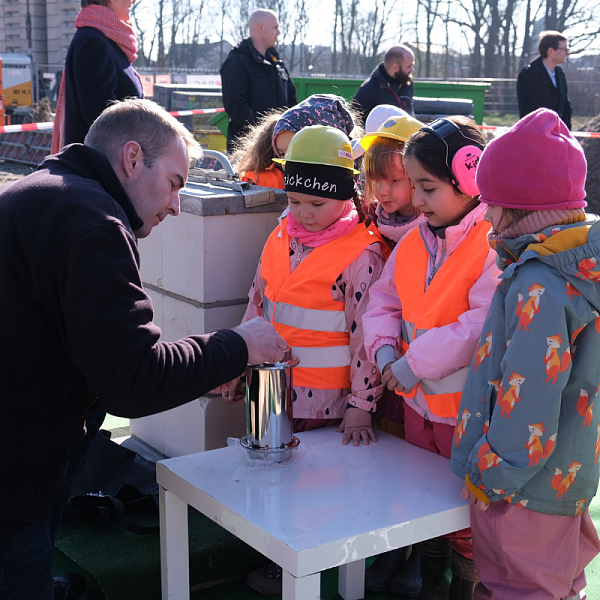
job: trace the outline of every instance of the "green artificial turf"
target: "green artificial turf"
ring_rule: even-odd
[[[57,536],[54,574],[77,571],[86,577],[90,591],[89,600],[161,600],[159,535],[139,536],[127,532],[116,518],[106,525],[96,525],[85,515],[68,515],[63,521]],[[244,580],[249,571],[265,562],[264,557],[207,518],[190,508],[189,515],[190,564],[190,583],[204,588],[190,594],[192,600],[264,600],[264,596],[247,587]],[[590,600],[600,598],[600,557],[596,557],[586,570],[588,584],[586,589]],[[330,569],[322,574],[322,600],[338,600],[337,587],[338,569]],[[132,513],[132,519],[147,526],[157,522],[157,514],[144,509]],[[400,597],[388,592],[379,593],[365,592],[366,600],[401,600]],[[590,508],[590,513],[598,530],[600,530],[600,498],[596,497]],[[205,583],[237,578],[206,589]],[[279,596],[271,596],[274,600],[278,600]]]

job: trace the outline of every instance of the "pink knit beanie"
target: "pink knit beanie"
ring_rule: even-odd
[[[582,148],[556,113],[546,108],[541,108],[524,117],[508,131],[488,144],[483,152],[478,165],[476,179],[481,195],[480,200],[488,204],[515,209],[544,210],[581,208],[586,206],[585,184],[587,168],[586,159]]]

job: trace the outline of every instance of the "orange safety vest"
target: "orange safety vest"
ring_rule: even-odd
[[[407,352],[410,342],[433,328],[444,326],[457,321],[460,315],[470,310],[469,291],[481,275],[489,252],[487,237],[491,225],[482,220],[473,227],[466,237],[438,270],[428,287],[426,281],[429,255],[417,226],[403,239],[401,249],[396,255],[395,281],[402,308],[402,356]],[[399,395],[413,399],[418,388],[422,391],[431,412],[439,417],[457,417],[462,394],[469,368],[468,366],[439,380],[423,379],[410,392],[404,391]],[[452,347],[443,350],[452,353]]]
[[[267,187],[275,189],[284,189],[284,175],[282,171],[275,167],[269,167],[268,169],[259,172],[251,171],[245,172],[241,179],[243,182],[249,182],[263,187]]]
[[[294,369],[294,384],[303,387],[311,387],[319,389],[350,389],[350,353],[349,346],[350,334],[346,325],[345,304],[332,298],[332,289],[343,270],[355,260],[371,244],[379,242],[382,249],[387,246],[373,224],[367,228],[361,222],[348,234],[313,250],[291,274],[289,237],[286,218],[281,225],[281,238],[279,225],[269,236],[263,252],[261,267],[261,276],[266,285],[262,309],[263,318],[272,323],[278,332],[292,348],[293,353],[300,361],[299,366]]]

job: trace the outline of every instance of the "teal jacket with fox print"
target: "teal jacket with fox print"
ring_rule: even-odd
[[[556,225],[533,235],[527,235],[511,240],[500,239],[495,242],[499,265],[503,270],[464,389],[452,451],[451,467],[473,493],[486,502],[507,501],[541,513],[569,516],[579,514],[587,508],[598,488],[600,441],[600,403],[597,398],[600,387],[600,220],[590,214],[587,221],[569,225]]]

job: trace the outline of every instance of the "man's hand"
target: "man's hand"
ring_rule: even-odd
[[[248,351],[248,363],[252,365],[264,363],[274,363],[283,359],[284,353],[288,346],[284,339],[278,334],[273,325],[269,323],[261,317],[256,317],[237,327],[233,330],[241,336],[246,343]]]
[[[461,497],[465,500],[469,500],[471,504],[475,506],[478,510],[482,511],[486,511],[489,507],[489,503],[486,503],[478,498],[477,496],[470,491],[465,484],[461,493]]]
[[[391,368],[393,363],[391,362],[384,366],[382,373],[382,384],[386,386],[388,390],[392,391],[395,390],[400,393],[406,389],[404,387],[395,376]]]
[[[338,432],[343,432],[342,444],[347,445],[352,437],[354,446],[359,446],[362,438],[363,445],[368,445],[370,440],[373,442],[378,442],[372,426],[372,421],[371,414],[366,411],[356,407],[348,407],[344,416],[342,422],[336,430]]]
[[[235,379],[212,390],[211,390],[210,394],[221,394],[223,399],[229,403],[234,404],[241,400],[245,399],[245,383],[240,376]]]

